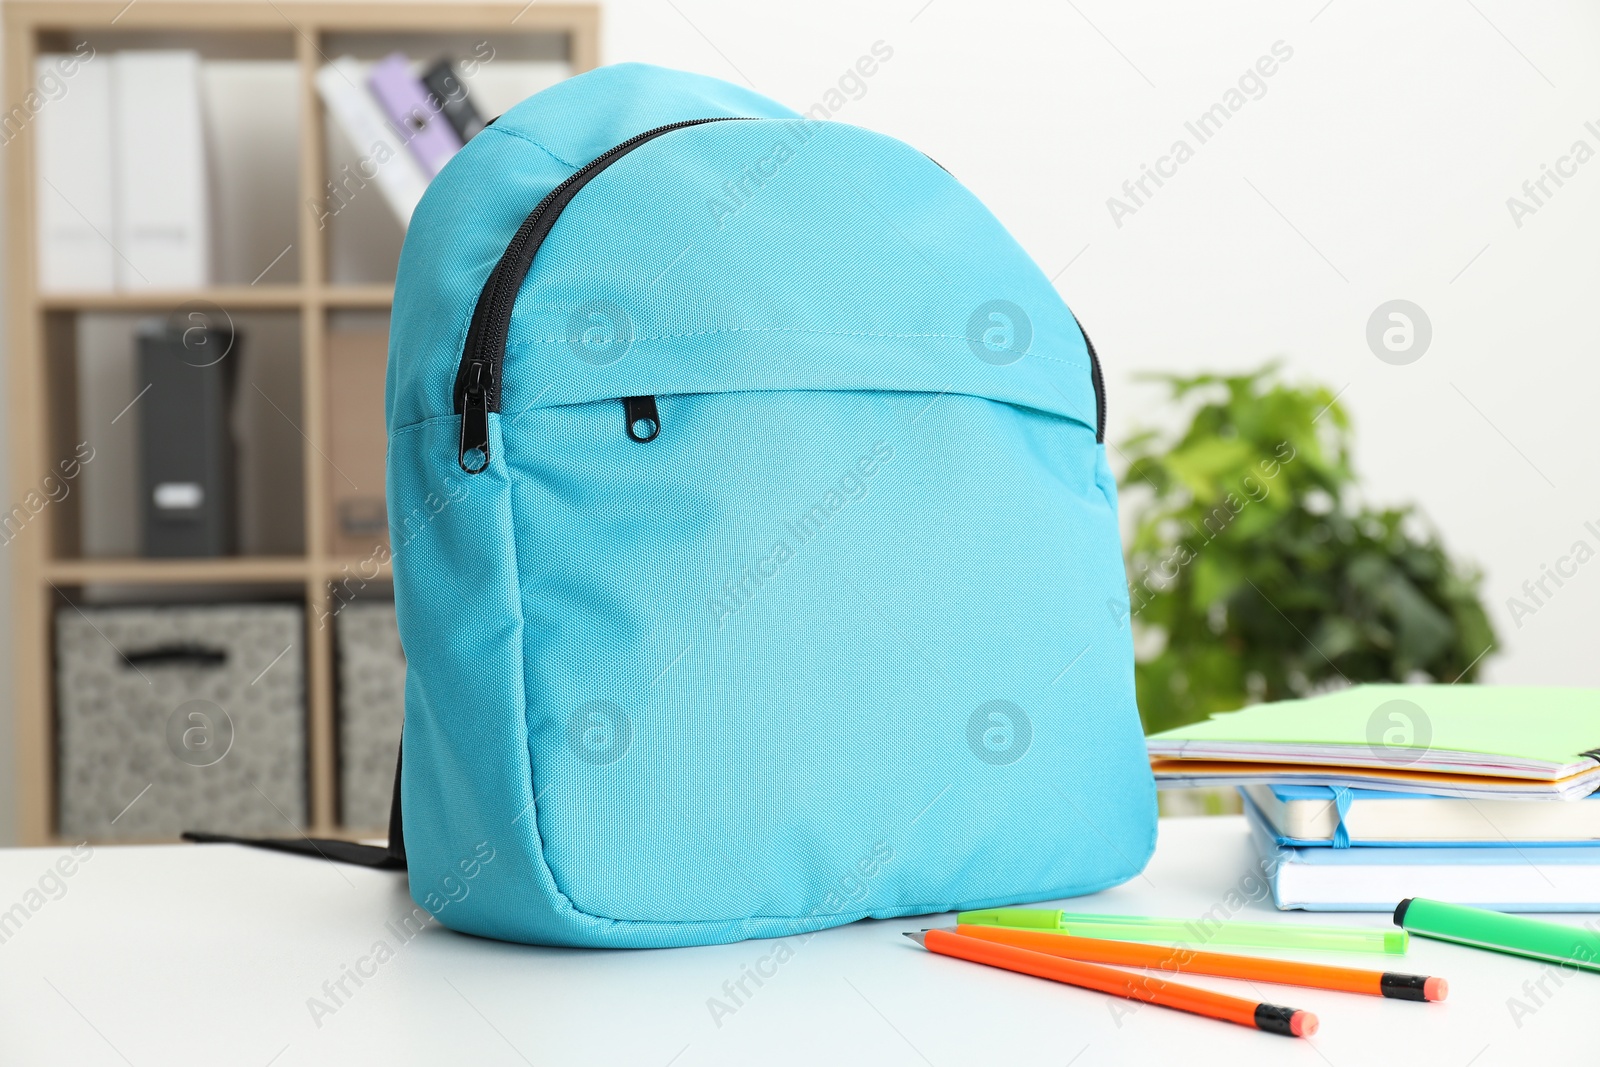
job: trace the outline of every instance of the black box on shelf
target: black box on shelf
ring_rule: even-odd
[[[140,421],[143,554],[150,557],[211,557],[232,554],[236,548],[236,446],[233,429],[233,407],[238,338],[233,327],[220,328],[198,314],[190,319],[152,320],[140,325],[136,335],[139,375],[146,391],[139,408]]]

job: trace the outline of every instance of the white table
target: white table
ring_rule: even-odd
[[[432,926],[403,944],[390,926],[412,910],[401,876],[230,846],[99,847],[62,884],[30,897],[62,850],[0,851],[0,912],[21,901],[28,917],[0,918],[0,1064],[134,1065],[463,1064],[625,1064],[656,1067],[722,1064],[1023,1065],[1177,1064],[1488,1065],[1587,1060],[1593,1057],[1600,974],[1555,974],[1539,963],[1416,938],[1407,957],[1338,953],[1319,958],[1446,977],[1452,985],[1447,1003],[1423,1004],[1206,979],[1192,981],[1318,1012],[1323,1031],[1304,1042],[1078,990],[924,953],[899,933],[942,923],[918,918],[862,923],[814,936],[746,1001],[717,1025],[706,1002],[774,947],[771,941],[653,952],[539,949],[475,939]],[[1078,910],[1198,917],[1238,887],[1252,855],[1241,818],[1164,820],[1159,849],[1144,878],[1068,905]],[[1256,902],[1234,916],[1295,922],[1385,924],[1386,916],[1284,914]],[[364,958],[362,984],[348,978],[337,1006],[324,989]],[[369,956],[379,939],[399,947],[381,964]],[[307,1002],[315,996],[334,1009],[317,1020]],[[1534,1010],[1514,1018],[1510,997]]]

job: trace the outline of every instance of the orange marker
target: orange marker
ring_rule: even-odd
[[[1153,968],[1177,973],[1200,974],[1419,1001],[1438,1001],[1446,998],[1449,987],[1443,978],[1263,958],[1011,928],[963,925],[955,929],[961,935],[1075,960]]]
[[[991,966],[1248,1026],[1282,1035],[1305,1037],[1317,1032],[1318,1018],[1309,1012],[1221,994],[1157,978],[1029,950],[981,938],[965,936],[948,930],[933,929],[904,935],[933,952]]]

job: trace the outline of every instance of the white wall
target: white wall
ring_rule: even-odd
[[[1453,551],[1487,570],[1486,598],[1503,642],[1486,675],[1494,683],[1600,685],[1600,557],[1584,566],[1518,627],[1505,602],[1582,539],[1600,553],[1600,368],[1595,357],[1600,281],[1600,155],[1586,163],[1518,227],[1505,202],[1582,140],[1600,152],[1600,7],[1574,0],[1527,5],[1491,0],[1145,3],[934,0],[752,4],[720,0],[615,0],[607,6],[604,59],[659,62],[743,82],[803,110],[878,40],[895,53],[838,118],[900,137],[929,153],[983,198],[1043,267],[1090,330],[1108,372],[1109,439],[1124,437],[1158,394],[1130,380],[1138,371],[1246,368],[1282,354],[1292,374],[1331,384],[1357,422],[1357,465],[1372,502],[1418,501]],[[1432,346],[1410,366],[1382,363],[1365,344],[1366,321],[1379,304],[1401,297],[1422,306],[1433,326]],[[1184,130],[1280,40],[1293,54],[1206,144]],[[1196,150],[1171,179],[1116,226],[1106,201],[1183,138]]]

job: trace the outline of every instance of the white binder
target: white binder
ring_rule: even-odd
[[[189,289],[209,284],[209,211],[205,152],[200,101],[199,56],[194,51],[122,51],[111,57],[116,253],[115,264],[120,288]]]
[[[114,235],[110,57],[101,53],[86,60],[75,53],[42,55],[36,59],[35,85],[41,88],[42,103],[35,118],[38,279],[42,292],[112,290],[116,281]]]

